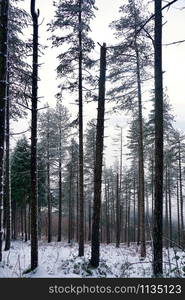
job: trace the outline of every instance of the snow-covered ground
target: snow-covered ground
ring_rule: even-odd
[[[66,243],[61,243],[53,242],[49,244],[42,242],[39,243],[39,266],[35,272],[26,273],[24,272],[30,268],[30,242],[25,243],[20,241],[12,242],[11,250],[7,252],[3,252],[3,260],[0,266],[0,277],[6,278],[27,277],[31,277],[35,278],[40,277],[45,278],[49,277],[60,278],[94,277],[98,278],[102,277],[113,278],[134,278],[138,277],[143,278],[148,277],[152,277],[152,254],[151,247],[147,245],[147,255],[145,260],[140,260],[139,249],[136,244],[132,244],[129,248],[125,245],[121,243],[120,248],[116,248],[115,244],[105,245],[106,244],[101,245],[101,257],[100,266],[96,269],[89,268],[89,262],[91,250],[90,245],[85,245],[85,256],[81,258],[78,257],[78,244],[71,246]],[[185,277],[185,252],[172,249],[168,250],[164,249],[164,277]]]

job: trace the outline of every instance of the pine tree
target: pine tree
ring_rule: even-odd
[[[53,41],[53,45],[57,47],[67,45],[67,50],[65,49],[58,57],[60,63],[57,69],[58,77],[65,80],[60,85],[61,92],[59,94],[60,98],[62,90],[78,91],[78,97],[79,113],[78,117],[79,121],[79,189],[80,209],[79,232],[79,256],[84,256],[84,188],[83,143],[83,86],[84,68],[91,67],[92,63],[88,55],[94,47],[94,43],[88,36],[90,29],[89,23],[94,16],[95,0],[60,0],[56,5],[56,20],[51,24],[50,29],[53,31],[59,29],[66,29],[67,31],[66,35],[61,37],[53,35],[52,39]]]
[[[14,239],[17,236],[16,221],[18,213],[18,209],[23,208],[21,209],[25,212],[28,204],[30,203],[31,184],[30,179],[30,158],[31,154],[30,147],[26,138],[27,137],[23,137],[18,140],[18,141],[12,154],[11,161],[11,186],[12,204],[12,208],[11,212],[12,218],[12,232]]]
[[[110,77],[116,85],[110,90],[109,94],[116,102],[118,104],[116,109],[120,108],[122,109],[135,111],[133,107],[137,105],[138,124],[139,135],[138,140],[138,153],[139,191],[139,206],[140,214],[139,212],[141,252],[141,257],[145,257],[146,253],[145,238],[145,211],[144,188],[144,158],[143,139],[142,94],[142,83],[148,76],[145,68],[151,64],[151,47],[145,35],[141,32],[138,35],[138,29],[145,18],[144,13],[144,8],[140,1],[129,0],[127,5],[120,6],[121,17],[118,21],[114,21],[111,25],[116,32],[116,36],[121,42],[113,48],[113,57],[111,60],[112,68],[110,72]],[[120,70],[120,65],[125,66]]]

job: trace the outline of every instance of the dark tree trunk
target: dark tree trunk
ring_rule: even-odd
[[[162,0],[155,0],[155,38],[154,43],[155,47],[155,178],[154,213],[153,236],[153,268],[154,276],[158,277],[162,276],[163,272],[163,209],[163,95],[162,60],[162,10],[161,12],[162,4]]]
[[[28,213],[28,240],[32,239],[31,238],[31,206],[29,202]]]
[[[62,234],[62,168],[61,155],[60,153],[59,164],[59,184],[58,182],[59,186],[59,208],[58,225],[58,242],[62,241],[61,240]],[[60,143],[60,152],[61,150],[61,141]]]
[[[180,234],[180,208],[179,193],[179,186],[178,177],[177,180],[177,240],[179,247],[180,245],[180,241],[181,239]]]
[[[92,211],[91,206],[91,197],[89,197],[88,210],[88,230],[89,228],[88,233],[88,241],[92,240],[91,239],[92,233],[92,229],[91,231],[92,227],[92,214],[91,209]]]
[[[133,240],[135,243],[136,239],[136,179],[134,174],[134,188],[133,186],[134,192],[134,198],[133,200],[134,204],[133,202],[134,207],[133,214],[133,226],[134,224],[133,233]]]
[[[76,206],[76,228],[77,226],[76,231],[76,239],[78,243],[79,241],[79,177],[78,166],[77,168],[77,172],[76,187],[76,203],[77,201]]]
[[[98,267],[99,263],[100,249],[100,240],[99,233],[100,221],[101,201],[101,197],[102,175],[103,149],[104,135],[104,126],[105,104],[105,93],[106,71],[106,44],[101,45],[100,71],[99,89],[98,110],[97,124],[96,143],[96,156],[94,172],[94,201],[93,212],[92,235],[92,242],[91,263],[92,267]]]
[[[48,128],[47,137],[47,197],[48,215],[48,242],[49,244],[52,240],[52,234],[51,230],[52,224],[52,212],[51,199],[50,182],[50,148],[49,141],[50,137],[49,132],[49,119],[47,124]]]
[[[137,244],[139,247],[140,241],[140,208],[139,210],[140,206],[140,202],[139,191],[139,187],[137,183],[137,201],[138,199],[137,204]]]
[[[126,180],[125,192],[126,196],[125,197],[125,243],[129,242],[128,241],[128,187],[127,182]]]
[[[16,218],[16,214],[17,210],[16,203],[14,199],[12,199],[11,203],[11,207],[12,223],[12,227],[11,229],[12,233],[11,235],[13,240],[16,240],[17,236],[17,233],[16,226],[17,228],[16,223],[17,219]]]
[[[27,205],[26,200],[25,198],[24,209],[24,240],[26,243],[28,239],[27,228]]]
[[[165,228],[165,232],[166,240],[165,239],[166,248],[170,247],[169,246],[169,224],[168,209],[168,188],[167,190],[168,186],[168,178],[167,165],[166,168],[166,174],[165,178],[166,176],[165,181],[166,179],[165,186],[165,226],[164,230]]]
[[[171,187],[170,176],[170,172],[168,168],[168,191],[169,207],[169,233],[170,243],[170,247],[173,247],[173,243],[172,230],[172,210],[171,195]]]
[[[5,170],[6,168],[5,175],[5,198],[6,206],[5,204],[6,210],[4,211],[5,217],[6,215],[5,220],[6,220],[5,225],[6,232],[5,239],[5,251],[7,251],[10,249],[11,231],[11,198],[10,179],[10,137],[9,139],[10,133],[10,123],[9,110],[10,106],[9,89],[9,64],[8,64],[7,83],[8,81],[7,90],[7,94],[6,113],[6,159],[5,163],[6,165]]]
[[[180,194],[179,192],[180,200],[180,215],[181,231],[181,245],[184,249],[185,245],[185,241],[184,238],[185,240],[184,233],[184,216],[183,205],[184,207],[183,202],[183,193],[182,189],[183,191],[182,178],[182,169],[181,152],[181,145],[179,140],[179,155],[178,159],[179,165],[179,184]]]
[[[109,208],[109,182],[108,182],[106,187],[106,180],[105,183],[105,188],[106,204],[106,241],[108,245],[110,242],[110,223]]]
[[[8,46],[7,48],[8,40],[8,21],[9,1],[7,0],[2,0],[0,3],[0,129],[1,127],[0,134],[0,261],[2,261],[2,246],[3,232],[2,227],[3,193],[3,169],[4,153],[5,131],[5,117],[6,103],[7,99],[6,98],[7,76],[7,62]]]
[[[33,56],[32,87],[32,109],[31,132],[31,271],[38,267],[38,208],[37,185],[37,103],[38,99],[37,95],[38,83],[38,14],[35,10],[35,0],[31,0],[31,12],[33,23]]]
[[[83,161],[83,102],[82,81],[82,64],[83,60],[82,41],[82,6],[83,0],[80,0],[79,3],[79,201],[80,199],[79,208],[80,215],[79,224],[79,256],[84,256],[84,180]]]
[[[141,252],[141,257],[145,258],[146,254],[145,235],[145,209],[144,188],[144,167],[143,146],[143,127],[142,106],[142,98],[141,87],[140,68],[140,64],[139,53],[137,47],[137,43],[135,43],[137,62],[137,73],[138,93],[138,102],[139,122],[139,139],[138,143],[139,157],[139,198],[140,222],[140,232]]]
[[[128,216],[127,215],[128,220],[127,233],[127,245],[129,248],[130,244],[130,189],[128,185],[128,210],[127,208],[128,212],[127,214]]]
[[[117,173],[116,182],[116,247],[119,248],[120,244],[120,210],[121,206],[120,208],[119,187],[119,176]]]

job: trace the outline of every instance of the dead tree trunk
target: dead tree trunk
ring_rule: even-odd
[[[2,222],[3,199],[3,169],[4,153],[5,131],[5,117],[6,103],[7,99],[6,98],[7,76],[7,59],[8,49],[7,45],[8,41],[8,19],[9,1],[7,0],[2,0],[0,3],[0,261],[2,261],[2,241],[3,237]]]
[[[38,208],[37,185],[37,104],[38,98],[37,94],[38,84],[38,22],[39,10],[37,13],[35,10],[35,0],[31,0],[31,12],[33,23],[33,62],[32,69],[33,67],[32,76],[32,109],[31,132],[31,271],[38,267]]]
[[[92,232],[91,265],[94,267],[98,267],[99,263],[100,249],[100,241],[99,232],[100,222],[101,200],[101,196],[102,174],[103,148],[104,136],[104,126],[105,104],[105,94],[106,72],[106,44],[101,45],[100,71],[99,89],[98,110],[97,124],[96,145],[96,156],[94,172],[94,200],[93,215]]]
[[[155,47],[155,179],[154,212],[153,237],[153,272],[155,277],[160,277],[163,273],[163,255],[162,251],[163,247],[163,89],[162,66],[162,10],[162,0],[155,0],[155,38],[154,43]]]

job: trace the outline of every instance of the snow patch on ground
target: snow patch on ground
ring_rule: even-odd
[[[139,253],[139,247],[135,244],[131,244],[129,248],[125,244],[121,244],[120,248],[116,248],[114,244],[101,244],[101,251],[100,264],[97,269],[93,269],[89,266],[89,262],[91,254],[91,249],[90,245],[85,245],[85,253],[84,257],[78,257],[78,243],[71,246],[66,243],[53,242],[49,244],[41,241],[39,244],[39,267],[33,272],[26,273],[24,272],[30,268],[30,242],[25,242],[17,241],[12,243],[10,251],[3,251],[3,259],[0,265],[0,278],[18,278],[22,277],[33,278],[79,278],[85,278],[89,277],[100,278],[141,278],[152,277],[152,255],[151,246],[147,245],[147,254],[145,259],[141,260]],[[175,249],[170,248],[169,250],[164,249],[164,277],[185,277],[185,252]]]

